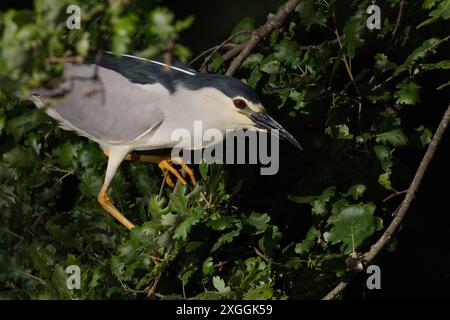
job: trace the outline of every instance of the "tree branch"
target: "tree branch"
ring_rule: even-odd
[[[232,76],[241,64],[248,56],[254,48],[261,40],[270,35],[272,31],[282,26],[288,15],[296,8],[300,1],[301,0],[288,0],[270,20],[265,24],[261,26],[257,29],[252,32],[250,40],[249,40],[240,48],[240,52],[230,65],[226,73],[227,76]]]
[[[418,190],[427,169],[436,151],[438,146],[444,135],[450,121],[450,105],[449,105],[443,116],[441,121],[430,143],[424,156],[421,161],[404,199],[396,212],[395,216],[387,228],[382,235],[369,251],[362,255],[362,259],[365,265],[371,263],[374,259],[389,242],[405,216]],[[342,281],[331,291],[322,300],[332,300],[348,286],[350,280],[348,279]]]
[[[244,29],[234,33],[225,40],[220,44],[206,50],[201,53],[188,64],[192,64],[204,56],[203,62],[200,68],[200,72],[211,71],[212,69],[212,63],[207,64],[211,59],[213,55],[221,49],[227,46],[231,46],[227,53],[234,51],[238,48],[238,50],[241,50],[243,45],[239,44],[231,43],[231,42],[236,36],[247,33],[250,33],[254,30],[250,29]],[[225,62],[225,53],[223,58]],[[227,58],[229,59],[233,57],[233,56]]]
[[[394,29],[393,28],[392,36],[392,40],[394,39],[397,31],[400,24],[401,19],[402,17],[404,5],[404,0],[402,0],[400,3],[399,11],[398,14]]]

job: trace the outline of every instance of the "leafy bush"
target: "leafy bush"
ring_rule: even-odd
[[[302,142],[306,152],[293,155],[286,145],[281,147],[282,166],[278,177],[258,177],[256,171],[220,165],[200,165],[197,171],[201,178],[195,188],[177,187],[173,192],[168,188],[158,197],[162,177],[156,166],[133,162],[124,163],[114,180],[110,193],[117,207],[140,226],[129,232],[116,223],[96,202],[106,166],[106,158],[95,144],[57,127],[56,123],[29,103],[16,97],[17,91],[25,95],[30,88],[55,85],[62,71],[62,62],[76,60],[101,50],[111,50],[118,54],[133,51],[145,57],[168,53],[185,62],[192,54],[183,44],[182,32],[194,22],[192,16],[178,21],[168,8],[154,6],[158,2],[131,2],[128,7],[121,2],[79,1],[82,13],[82,29],[73,31],[66,28],[66,9],[71,1],[35,0],[33,10],[8,10],[0,15],[0,151],[2,155],[0,162],[0,297],[11,299],[79,298],[83,299],[144,297],[209,299],[213,298],[254,299],[320,298],[353,268],[351,258],[367,250],[387,225],[415,170],[405,162],[405,151],[420,156],[432,137],[432,131],[420,124],[415,127],[405,121],[409,112],[432,112],[433,107],[424,97],[448,98],[448,73],[450,0],[428,0],[423,3],[399,0],[380,3],[383,18],[381,30],[366,28],[368,1],[323,1],[303,0],[279,28],[260,41],[238,70],[237,77],[259,91],[268,110],[289,127]],[[257,28],[252,19],[245,19],[231,31],[238,34],[226,44],[203,56],[198,64],[217,73],[225,73],[230,59],[229,50],[246,44],[252,36],[244,30]],[[66,268],[69,264],[81,266],[81,289],[68,290]],[[429,77],[443,81],[436,85]]]

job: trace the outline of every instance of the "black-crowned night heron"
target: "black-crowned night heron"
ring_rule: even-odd
[[[133,159],[157,163],[166,175],[169,171],[182,183],[186,185],[186,181],[171,164],[173,160],[168,157],[145,155],[132,157],[130,153],[136,151],[174,148],[177,142],[171,139],[172,132],[180,127],[192,130],[194,121],[201,121],[204,128],[215,128],[224,132],[229,129],[279,130],[279,136],[300,148],[297,140],[267,114],[260,102],[254,90],[235,78],[212,74],[202,74],[178,62],[168,65],[162,62],[124,54],[118,58],[109,52],[90,60],[85,64],[67,64],[63,82],[54,90],[36,89],[29,98],[39,107],[47,107],[47,113],[59,122],[62,128],[73,131],[98,143],[109,158],[103,185],[97,199],[102,207],[128,229],[133,228],[133,224],[119,212],[110,200],[107,194],[111,182],[121,162],[125,159]],[[180,160],[180,164],[195,185],[195,178],[190,168]]]

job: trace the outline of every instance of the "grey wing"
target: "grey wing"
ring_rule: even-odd
[[[97,141],[106,142],[132,141],[160,125],[164,119],[164,113],[159,107],[164,96],[169,94],[167,89],[159,83],[141,84],[131,82],[122,75],[112,70],[95,65],[67,65],[64,81],[61,86],[66,94],[60,103],[49,106],[48,113],[61,122],[63,127],[74,130]]]

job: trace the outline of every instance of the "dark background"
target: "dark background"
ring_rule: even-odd
[[[450,253],[449,246],[450,206],[450,193],[448,185],[450,174],[448,167],[450,163],[450,132],[447,132],[427,172],[417,195],[405,218],[400,231],[396,237],[398,244],[397,250],[391,253],[384,251],[375,261],[382,269],[381,290],[368,290],[365,286],[366,275],[361,274],[351,284],[344,294],[345,299],[431,299],[450,298]],[[195,14],[195,21],[192,27],[183,33],[181,42],[193,51],[194,56],[204,50],[223,41],[239,21],[248,16],[254,17],[257,26],[264,22],[268,12],[274,12],[282,1],[260,0],[236,0],[218,1],[204,0],[188,1],[171,0],[163,2],[180,18]],[[251,190],[244,187],[240,205],[258,210],[269,211],[274,221],[280,220],[287,224],[282,233],[303,234],[307,229],[306,222],[296,216],[297,205],[288,201],[285,196],[296,182],[291,180],[291,170],[309,170],[302,167],[302,154],[293,152],[289,146],[281,145],[281,165],[279,174],[274,177],[257,177],[249,183]],[[423,92],[421,109],[413,107],[405,111],[402,115],[404,126],[413,128],[423,124],[434,132],[449,102],[447,93]],[[414,172],[420,161],[423,153],[416,150],[401,150],[397,157]],[[307,127],[295,127],[295,122],[286,125],[306,148],[304,152],[308,152],[307,146],[311,143],[304,138],[308,136]],[[19,4],[4,2],[0,3],[0,10],[10,7],[32,7],[32,1],[26,1]],[[449,79],[423,78],[424,82],[438,85]],[[314,43],[314,39],[304,39],[304,45]],[[372,63],[374,57],[367,57],[368,63]],[[288,215],[287,219],[282,215]]]

